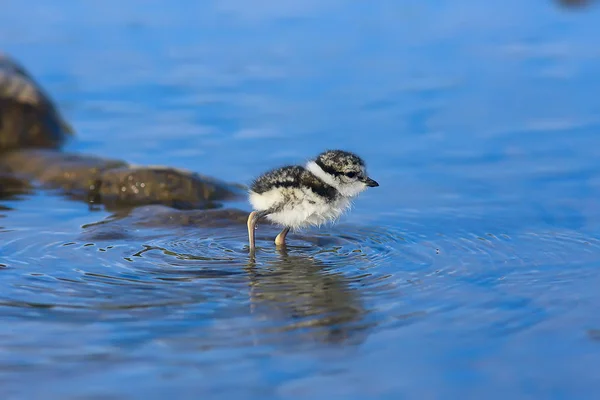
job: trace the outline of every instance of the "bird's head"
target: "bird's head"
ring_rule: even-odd
[[[341,150],[328,150],[318,155],[314,160],[309,161],[307,165],[307,169],[324,181],[338,190],[344,197],[353,197],[357,195],[368,187],[375,187],[380,185],[376,181],[368,177],[365,163],[360,157],[353,153]]]

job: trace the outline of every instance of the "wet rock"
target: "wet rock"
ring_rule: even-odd
[[[165,167],[152,167],[130,166],[124,161],[77,154],[70,154],[48,149],[30,149],[9,152],[0,157],[0,168],[22,177],[38,181],[46,188],[61,189],[74,198],[97,204],[101,203],[110,208],[129,207],[153,204],[162,204],[181,209],[206,209],[220,206],[214,202],[239,198],[243,193],[242,189],[209,177],[187,171]]]
[[[124,167],[106,170],[101,174],[97,193],[101,202],[106,205],[125,206],[129,205],[160,204],[168,205],[175,208],[187,209],[202,208],[214,208],[214,201],[230,200],[240,197],[242,193],[240,189],[209,177],[200,175],[189,171],[166,167]]]
[[[5,54],[0,53],[0,151],[12,149],[32,147],[47,148],[57,148],[61,146],[69,135],[73,134],[73,128],[62,118],[52,100],[27,72],[22,66]]]
[[[64,153],[54,150],[36,149],[9,152],[0,157],[0,168],[4,167],[16,174],[39,181],[44,187],[63,190],[69,193],[78,194],[83,200],[91,188],[100,177],[102,172],[111,168],[116,168],[128,165],[122,161],[90,156]]]
[[[164,204],[172,207],[191,209],[217,207],[213,202],[237,198],[242,194],[242,188],[191,172],[167,167],[134,167],[123,161],[106,159],[84,155],[66,154],[42,148],[57,148],[64,142],[66,135],[72,133],[72,129],[59,114],[55,106],[43,90],[20,64],[0,52],[0,151],[6,151],[0,159],[0,168],[10,171],[12,175],[39,181],[44,187],[61,189],[70,195],[94,203],[102,203],[108,207],[136,206],[150,204]],[[37,149],[23,149],[33,147]]]
[[[19,195],[29,193],[32,188],[28,181],[22,179],[9,173],[0,170],[0,200],[4,200],[11,199]]]

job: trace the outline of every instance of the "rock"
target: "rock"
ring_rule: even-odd
[[[161,204],[183,209],[207,209],[216,207],[215,202],[234,199],[242,196],[242,189],[218,180],[191,172],[173,168],[153,166],[130,166],[124,161],[91,156],[65,153],[59,151],[46,149],[30,149],[9,152],[0,157],[0,168],[26,179],[37,180],[46,188],[61,189],[74,198],[97,204],[101,203],[109,208],[128,207],[152,204]]]
[[[58,148],[63,144],[67,136],[73,134],[73,128],[62,118],[53,102],[22,66],[5,54],[0,53],[0,151],[12,149],[32,147],[45,148]]]
[[[151,167],[125,167],[106,170],[101,174],[97,194],[103,204],[121,206],[151,204],[162,204],[177,208],[187,209],[202,208],[213,208],[212,202],[234,199],[241,196],[241,190],[233,186],[209,177],[200,175],[192,172],[168,167]]]
[[[61,189],[68,193],[77,194],[82,198],[86,196],[91,188],[99,178],[101,173],[107,169],[121,167],[127,165],[124,161],[82,155],[70,154],[48,149],[32,149],[9,152],[0,157],[0,166],[8,169],[14,173],[27,178],[37,180],[46,188]]]
[[[0,159],[0,170],[5,169],[14,176],[37,180],[45,187],[63,190],[73,197],[96,203],[102,203],[108,207],[137,206],[149,204],[162,204],[177,208],[215,208],[214,202],[236,198],[242,194],[242,188],[191,172],[167,167],[146,166],[134,167],[123,161],[82,155],[66,154],[54,150],[62,145],[67,135],[74,131],[59,114],[54,104],[23,67],[6,55],[0,53],[0,152],[5,152]]]
[[[5,200],[12,199],[21,194],[25,194],[31,192],[31,187],[29,183],[25,180],[23,180],[11,174],[0,171],[0,200]]]

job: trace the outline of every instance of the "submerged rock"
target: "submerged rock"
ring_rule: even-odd
[[[79,193],[83,196],[90,190],[90,186],[100,178],[102,172],[111,168],[116,168],[128,165],[122,161],[90,156],[64,153],[58,151],[42,149],[32,149],[9,152],[0,157],[0,167],[5,167],[14,173],[37,181],[47,188],[60,189],[70,193]]]
[[[218,180],[191,172],[167,167],[147,166],[130,166],[124,161],[77,154],[72,154],[46,149],[31,149],[8,152],[0,158],[0,168],[27,179],[36,180],[46,188],[61,189],[73,197],[96,204],[101,203],[110,208],[117,207],[128,207],[152,204],[162,204],[177,208],[195,209],[202,208],[215,208],[214,202],[234,199],[242,194],[242,189]]]
[[[32,147],[47,148],[58,148],[63,144],[67,136],[73,134],[73,128],[62,118],[53,102],[40,86],[33,79],[22,66],[5,54],[0,53],[0,151],[12,149]]]
[[[190,227],[219,228],[233,226],[245,226],[249,212],[233,208],[228,208],[201,210],[180,210],[161,205],[148,205],[131,209],[118,210],[108,218],[97,223],[86,225],[85,228],[104,225],[118,225],[151,228],[176,227]]]
[[[248,211],[231,208],[206,210],[174,210],[158,206],[150,206],[144,209],[140,209],[136,210],[134,223],[139,226],[152,227],[179,226],[195,226],[193,227],[215,228],[239,225],[245,226],[248,216]]]
[[[19,178],[9,173],[3,172],[0,169],[0,200],[12,199],[16,196],[30,192],[31,187],[28,181]]]
[[[241,191],[233,186],[209,177],[204,176],[188,171],[163,166],[135,167],[128,166],[120,168],[110,169],[103,172],[100,177],[97,193],[104,204],[123,206],[127,205],[158,204],[170,205],[175,208],[212,208],[211,202],[233,199],[241,195]]]
[[[161,205],[149,205],[140,207],[119,210],[106,219],[83,226],[84,231],[81,238],[87,241],[110,240],[124,239],[141,233],[139,228],[149,228],[140,230],[152,235],[152,228],[186,229],[190,227],[207,229],[233,227],[238,227],[241,232],[245,232],[245,224],[249,212],[236,209],[180,210]]]

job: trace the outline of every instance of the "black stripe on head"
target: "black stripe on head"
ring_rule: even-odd
[[[337,177],[343,175],[351,177],[349,174],[355,175],[363,170],[365,166],[364,162],[360,157],[353,153],[341,150],[327,150],[316,157],[315,162],[324,172]]]
[[[335,176],[339,176],[343,175],[343,172],[337,170],[329,166],[324,164],[320,157],[315,160],[316,165],[317,165],[325,172],[331,175]]]

